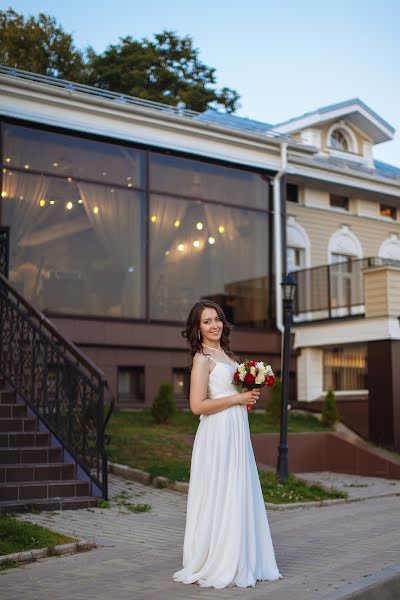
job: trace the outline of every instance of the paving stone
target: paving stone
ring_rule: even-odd
[[[241,599],[262,600],[321,600],[327,596],[340,598],[389,568],[400,571],[400,539],[397,526],[400,521],[400,500],[395,497],[372,499],[357,503],[284,511],[270,511],[268,515],[278,564],[285,579],[274,582],[258,582],[255,588],[242,589],[234,587],[219,590],[174,582],[171,575],[181,567],[187,496],[169,489],[160,489],[129,481],[110,475],[111,509],[98,508],[64,512],[32,514],[19,517],[76,537],[101,544],[99,548],[87,553],[44,559],[26,566],[0,573],[1,600],[55,600],[108,600],[113,597],[122,600],[187,600],[203,598],[209,600]],[[151,512],[133,513],[122,502],[151,504]]]

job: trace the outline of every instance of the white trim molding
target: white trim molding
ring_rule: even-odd
[[[292,247],[302,249],[304,250],[304,265],[301,266],[301,268],[307,268],[311,267],[311,244],[310,239],[306,231],[302,225],[296,221],[296,219],[292,216],[287,217],[286,230],[286,243],[287,247]]]
[[[332,264],[332,255],[336,253],[339,254],[343,254],[355,258],[363,258],[363,252],[361,244],[355,234],[351,231],[347,225],[344,225],[334,233],[333,233],[328,243],[328,247],[327,256],[328,264]]]
[[[383,241],[379,249],[378,256],[382,258],[386,258],[400,261],[400,240],[397,234],[391,234],[390,237]]]

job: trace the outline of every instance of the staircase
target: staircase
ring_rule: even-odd
[[[75,464],[64,462],[64,452],[62,447],[51,446],[51,433],[38,431],[38,418],[28,416],[26,404],[16,403],[16,393],[6,389],[4,381],[0,380],[0,512],[18,512],[29,509],[50,510],[58,510],[88,508],[96,505],[97,498],[90,496],[90,481],[77,480]]]

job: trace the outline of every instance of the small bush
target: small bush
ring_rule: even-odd
[[[276,377],[274,386],[271,392],[271,401],[267,404],[266,409],[267,414],[269,415],[273,423],[279,423],[280,419],[281,412],[282,392],[282,382],[280,378]]]
[[[176,412],[176,401],[173,394],[173,389],[172,384],[168,383],[161,383],[160,385],[158,394],[154,400],[152,405],[151,412],[154,419],[157,423],[167,423],[170,419]]]
[[[323,405],[321,420],[322,425],[325,427],[333,427],[335,423],[339,420],[339,413],[336,402],[335,396],[333,391],[329,390],[326,395]]]

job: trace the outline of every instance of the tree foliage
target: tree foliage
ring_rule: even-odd
[[[173,386],[169,383],[160,383],[158,394],[153,401],[151,409],[151,413],[154,419],[158,423],[168,423],[177,410],[176,401],[173,392]]]
[[[31,16],[26,18],[10,8],[0,12],[0,63],[8,66],[46,75],[80,81],[85,72],[85,58],[83,52],[75,48],[71,35],[66,33],[53,17],[40,13],[37,17]]]
[[[52,16],[41,13],[37,16],[24,17],[11,8],[0,12],[0,63],[8,66],[42,74],[59,77],[109,90],[176,106],[181,102],[189,109],[201,112],[209,108],[223,107],[227,112],[234,112],[238,107],[239,94],[226,86],[217,90],[215,69],[201,62],[198,49],[194,47],[193,39],[189,36],[179,37],[174,31],[164,31],[154,35],[152,39],[136,39],[130,36],[120,39],[119,43],[109,45],[103,53],[97,54],[91,47],[82,52],[74,46],[72,35],[65,32]]]
[[[323,405],[321,418],[321,422],[324,427],[333,427],[340,417],[336,402],[335,393],[331,390],[329,390],[326,395]]]

